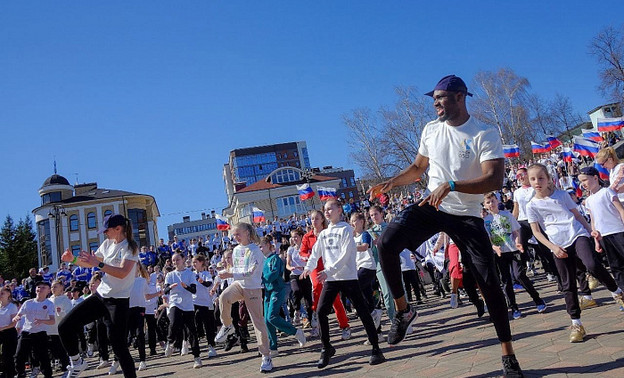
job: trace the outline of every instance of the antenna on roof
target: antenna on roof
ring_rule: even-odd
[[[74,173],[76,177],[75,182],[76,185],[80,184],[79,183],[78,178],[78,173]]]
[[[56,162],[56,158],[54,155],[54,174],[57,174],[57,167]]]

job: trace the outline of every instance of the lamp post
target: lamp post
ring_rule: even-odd
[[[60,221],[62,217],[66,217],[67,215],[62,205],[53,205],[48,214],[48,218],[56,220],[55,221],[56,248],[57,259],[60,263],[60,257],[62,253],[62,250],[60,232],[61,228]],[[50,261],[44,261],[43,256],[42,257],[42,262],[46,265],[50,265]],[[47,255],[45,259],[47,260]]]

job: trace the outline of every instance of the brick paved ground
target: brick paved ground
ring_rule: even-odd
[[[275,369],[268,375],[273,377],[296,376],[328,376],[332,375],[378,377],[410,376],[425,377],[476,377],[501,375],[500,350],[493,327],[487,320],[477,318],[473,307],[469,303],[454,310],[449,308],[448,299],[429,298],[419,310],[420,316],[416,323],[415,332],[397,347],[390,347],[384,341],[381,345],[388,362],[372,367],[368,365],[369,347],[363,345],[365,334],[359,320],[352,320],[353,338],[343,342],[334,321],[331,325],[333,344],[338,351],[328,367],[318,371],[316,364],[320,351],[319,339],[311,340],[304,349],[297,348],[294,338],[283,339],[280,344],[280,355],[273,359]],[[546,282],[543,274],[535,278],[536,287],[549,306],[545,313],[538,314],[527,294],[522,291],[516,296],[524,317],[511,322],[517,356],[527,377],[547,376],[551,377],[582,376],[624,377],[624,314],[618,311],[608,291],[601,287],[594,296],[601,306],[583,312],[582,319],[588,334],[585,343],[569,344],[569,318],[565,311],[563,297],[555,293],[556,286]],[[205,351],[205,341],[201,342],[204,368],[192,370],[192,355],[163,358],[161,349],[158,357],[147,358],[148,370],[139,373],[140,377],[172,376],[181,377],[217,376],[222,377],[260,376],[259,370],[260,360],[254,347],[250,353],[238,354],[238,347],[227,353],[219,349],[219,356],[208,360]],[[90,370],[83,376],[97,376],[106,374],[106,370]],[[390,327],[386,318],[383,324],[385,332]],[[93,358],[89,366],[94,367],[96,363]]]

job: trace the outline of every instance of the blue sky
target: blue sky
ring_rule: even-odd
[[[73,182],[96,182],[101,187],[153,194],[163,215],[159,221],[160,236],[166,235],[166,226],[188,215],[197,220],[201,212],[226,206],[222,170],[231,149],[289,141],[307,140],[312,166],[334,165],[351,168],[342,115],[357,107],[376,108],[394,103],[394,86],[413,85],[426,93],[441,77],[454,72],[469,82],[478,71],[508,67],[531,81],[533,92],[550,99],[558,92],[569,97],[577,111],[584,112],[606,101],[598,91],[598,64],[586,53],[589,42],[604,26],[620,26],[624,5],[621,1],[601,1],[599,6],[587,1],[460,2],[372,1],[177,1],[56,1],[0,2],[0,155],[3,159],[0,216],[23,217],[40,204],[37,190],[52,172],[55,155],[59,173]]]

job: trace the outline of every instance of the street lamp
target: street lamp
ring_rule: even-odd
[[[53,205],[48,214],[48,218],[55,220],[56,247],[56,252],[59,262],[62,251],[60,233],[60,223],[61,217],[66,217],[67,215],[62,205]],[[52,262],[47,261],[47,255],[45,261],[42,255],[42,263],[47,266]]]

